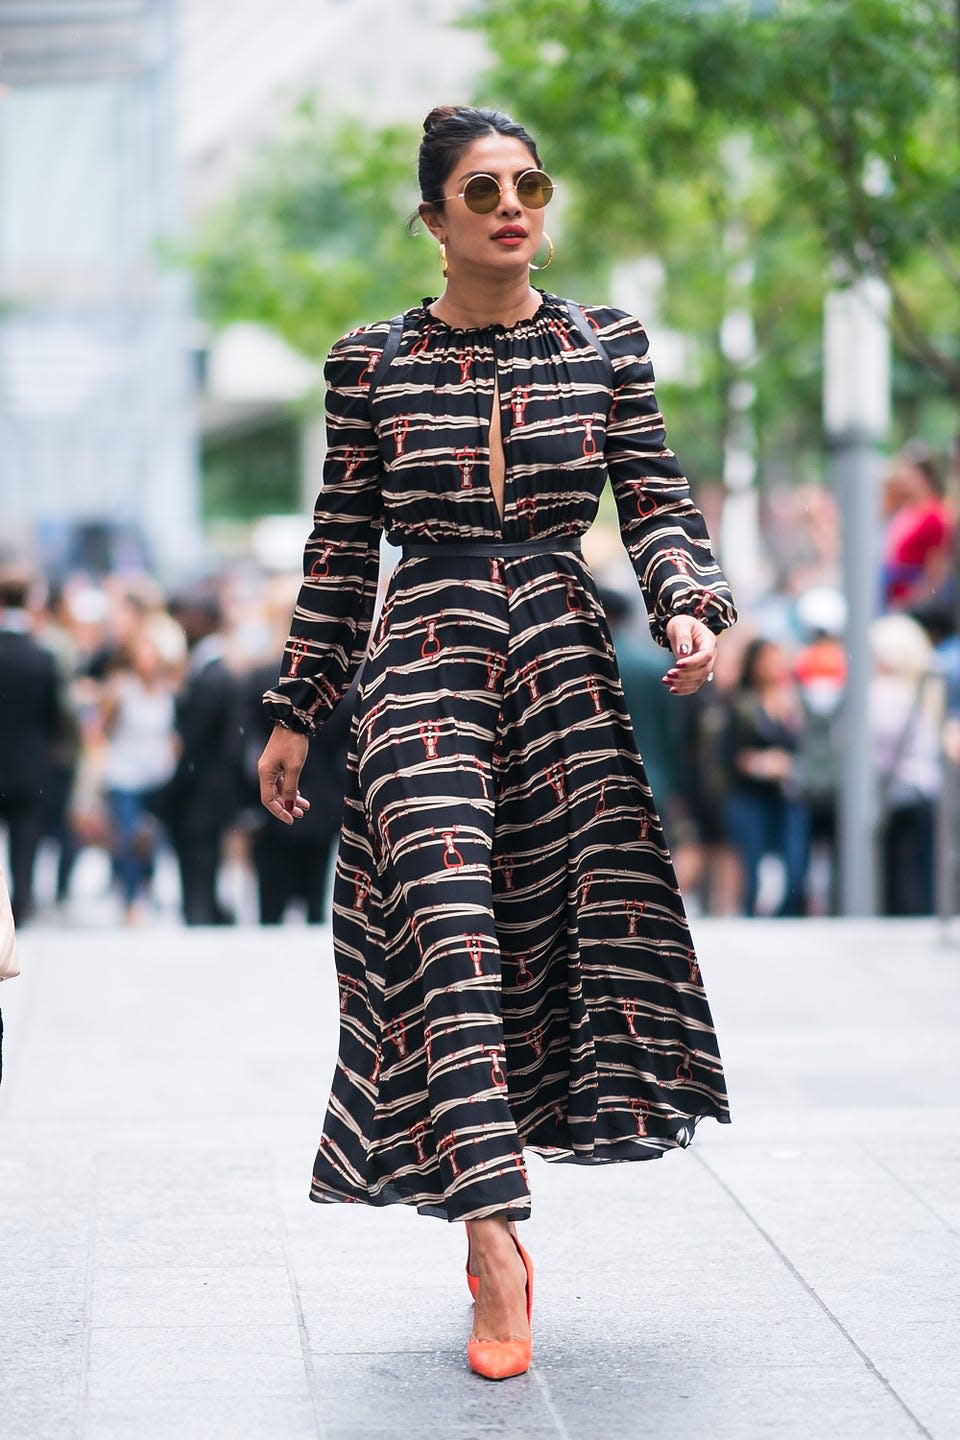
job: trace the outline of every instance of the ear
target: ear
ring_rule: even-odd
[[[423,223],[437,241],[442,242],[445,237],[445,231],[442,214],[435,205],[422,201],[418,207],[418,213]]]

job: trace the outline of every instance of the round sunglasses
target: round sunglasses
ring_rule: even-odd
[[[445,200],[461,197],[468,209],[477,214],[490,214],[499,206],[503,190],[495,176],[487,174],[476,174],[467,180],[462,190],[455,195],[440,197]],[[528,209],[543,209],[553,196],[555,188],[554,183],[544,171],[534,168],[525,171],[517,177],[512,187],[521,206]]]

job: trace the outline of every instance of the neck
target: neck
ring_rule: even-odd
[[[491,278],[449,276],[443,292],[430,308],[431,314],[460,329],[499,323],[509,326],[519,320],[531,318],[541,306],[541,296],[531,285],[525,266],[522,272]]]

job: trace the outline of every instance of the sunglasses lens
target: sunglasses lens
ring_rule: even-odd
[[[496,207],[500,198],[500,187],[492,176],[478,175],[467,181],[463,191],[463,199],[468,208],[475,213],[484,214],[491,213]]]
[[[516,191],[518,198],[523,206],[527,208],[544,208],[553,195],[553,183],[544,171],[532,170],[524,173],[517,182]]]

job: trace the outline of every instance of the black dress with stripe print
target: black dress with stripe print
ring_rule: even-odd
[[[335,879],[333,928],[341,1013],[340,1049],[310,1190],[315,1201],[402,1202],[450,1220],[530,1213],[524,1146],[555,1160],[595,1163],[648,1159],[689,1143],[700,1118],[731,1119],[718,1045],[676,879],[624,701],[609,631],[588,565],[571,550],[515,556],[416,554],[396,566],[372,637],[381,531],[396,543],[580,536],[593,522],[609,471],[623,534],[659,644],[671,615],[695,614],[717,633],[735,622],[735,607],[676,459],[666,444],[644,329],[632,317],[609,307],[582,307],[603,350],[586,343],[563,300],[545,293],[534,317],[509,326],[456,330],[430,315],[427,301],[405,314],[399,349],[371,397],[367,392],[390,322],[362,327],[336,343],[326,365],[328,441],[324,477],[281,678],[264,702],[276,720],[311,733],[321,726],[366,655],[352,727],[344,819]],[[488,478],[490,415],[496,397],[506,469],[502,518]]]

